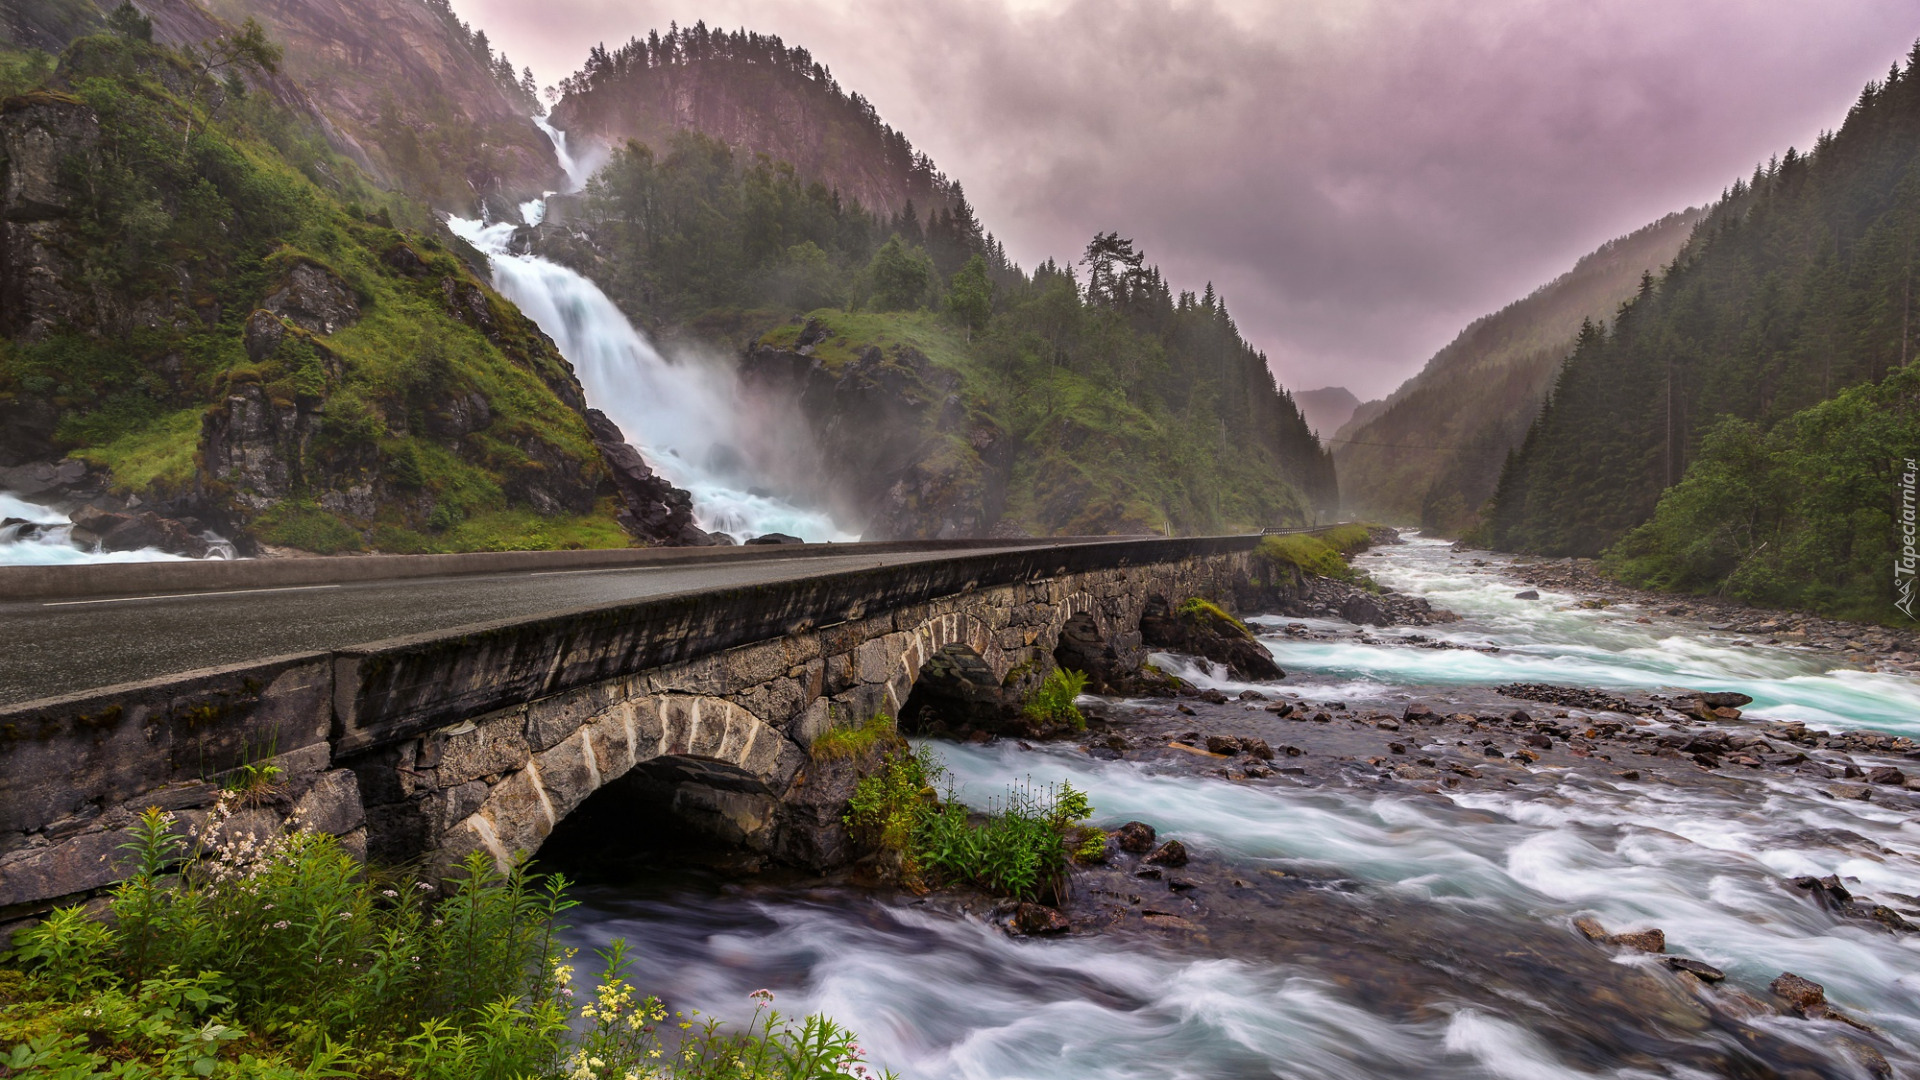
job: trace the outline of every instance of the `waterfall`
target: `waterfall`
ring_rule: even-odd
[[[696,520],[701,528],[742,538],[777,531],[812,541],[847,541],[859,539],[823,511],[802,506],[775,493],[787,486],[775,474],[780,465],[791,467],[794,456],[775,425],[742,409],[735,373],[725,366],[688,357],[666,358],[588,277],[538,256],[514,254],[509,247],[516,225],[450,217],[448,227],[492,259],[494,286],[548,334],[575,368],[591,405],[609,415],[657,473],[692,494]],[[538,118],[534,122],[553,139],[557,157],[576,187],[585,181],[584,169],[568,151],[565,135]],[[526,224],[538,224],[546,201],[534,200],[520,207]]]

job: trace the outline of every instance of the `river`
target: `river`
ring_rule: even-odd
[[[682,870],[583,887],[571,934],[585,950],[625,936],[639,955],[637,982],[682,1007],[735,1019],[751,1013],[750,991],[771,988],[786,1012],[824,1011],[859,1033],[874,1062],[912,1078],[1456,1078],[1869,1076],[1875,1050],[1904,1070],[1920,1059],[1920,937],[1832,914],[1786,883],[1793,876],[1839,874],[1853,890],[1910,912],[1920,907],[1920,828],[1899,798],[1838,799],[1817,779],[1772,771],[1704,782],[1630,783],[1610,774],[1514,767],[1511,782],[1429,794],[1358,771],[1232,782],[1151,754],[1099,761],[1077,744],[937,745],[964,798],[976,804],[1018,780],[1069,781],[1091,793],[1100,824],[1142,819],[1192,849],[1197,887],[1181,895],[1113,873],[1075,888],[1158,906],[1191,922],[1186,932],[1143,932],[1136,921],[1053,939],[1011,938],[976,905],[769,876],[737,880]],[[1405,632],[1322,624],[1323,637],[1264,638],[1288,677],[1276,686],[1224,682],[1189,662],[1182,673],[1200,684],[1387,709],[1487,696],[1492,684],[1521,681],[1627,688],[1730,689],[1753,695],[1752,713],[1828,726],[1920,734],[1920,686],[1909,676],[1843,669],[1813,649],[1734,645],[1731,636],[1627,606],[1589,611],[1564,594],[1514,599],[1524,586],[1498,557],[1477,566],[1440,543],[1416,541],[1361,557],[1375,578],[1464,616],[1424,635],[1488,651],[1404,647]],[[1582,914],[1613,928],[1662,927],[1671,952],[1724,969],[1727,989],[1690,988],[1651,957],[1596,947],[1571,929]],[[1773,1013],[1738,1020],[1740,990],[1761,999],[1782,970],[1824,983],[1830,1001],[1879,1033]],[[1280,742],[1289,721],[1246,710]]]

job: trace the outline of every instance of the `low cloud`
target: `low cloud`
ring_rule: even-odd
[[[458,10],[549,83],[573,69],[594,42],[616,43],[676,19],[771,32],[806,47],[965,186],[981,217],[1022,264],[1073,257],[1096,230],[1127,233],[1184,289],[1213,282],[1288,386],[1346,385],[1365,398],[1389,391],[1470,320],[1529,292],[1600,243],[1681,207],[1707,201],[1758,161],[1838,125],[1863,84],[1903,57],[1920,29],[1909,0],[1867,0],[1841,5],[1714,0],[1623,0],[1594,6],[1567,0],[1242,0],[917,0],[719,0],[696,8],[649,0],[454,0]]]

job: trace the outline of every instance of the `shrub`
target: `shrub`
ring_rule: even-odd
[[[0,1063],[5,1075],[203,1077],[373,1076],[430,1080],[507,1080],[512,1077],[594,1080],[639,1076],[701,1080],[812,1080],[871,1077],[849,1033],[818,1015],[795,1024],[770,1011],[771,994],[759,994],[753,1022],[737,1030],[690,1015],[666,1024],[667,1009],[654,997],[638,1001],[625,978],[624,944],[615,941],[592,1001],[575,1005],[569,952],[556,942],[556,918],[569,907],[563,878],[532,875],[523,864],[501,872],[486,855],[472,855],[440,900],[430,884],[370,871],[324,834],[235,835],[234,799],[224,798],[190,848],[171,815],[150,809],[135,825],[127,849],[132,876],[115,889],[104,920],[70,906],[17,933],[0,976]]]
[[[936,784],[946,776],[945,770],[926,747],[891,754],[878,769],[860,781],[845,818],[856,839],[892,862],[900,881],[912,889],[935,884],[968,884],[994,894],[1024,899],[1057,898],[1064,894],[1066,868],[1075,848],[1068,841],[1093,810],[1085,794],[1066,784],[1036,790],[1025,784],[1011,788],[1003,799],[990,801],[981,821],[949,789],[944,802],[936,796]]]
[[[1023,715],[1041,726],[1066,725],[1078,732],[1086,728],[1086,719],[1074,702],[1087,686],[1088,676],[1084,673],[1056,667],[1035,689],[1023,706]]]

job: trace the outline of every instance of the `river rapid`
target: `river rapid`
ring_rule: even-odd
[[[1075,881],[1091,907],[1121,912],[1102,929],[1047,939],[1009,937],[981,904],[870,891],[838,883],[664,872],[582,888],[571,934],[583,952],[624,936],[638,957],[635,981],[681,1007],[736,1020],[752,1014],[751,990],[770,988],[785,1013],[823,1011],[858,1032],[873,1062],[914,1078],[1287,1078],[1862,1077],[1915,1069],[1920,1045],[1920,937],[1830,913],[1787,883],[1793,876],[1838,874],[1852,890],[1911,913],[1920,908],[1920,833],[1904,790],[1862,801],[1790,771],[1698,783],[1513,763],[1506,782],[1439,791],[1390,782],[1359,761],[1328,771],[1233,781],[1194,766],[1192,753],[1097,758],[1079,744],[936,744],[964,799],[978,806],[1011,783],[1068,781],[1090,792],[1099,825],[1144,820],[1194,852],[1180,892],[1114,868]],[[1563,593],[1517,601],[1522,585],[1498,558],[1479,566],[1439,543],[1415,541],[1362,557],[1374,578],[1463,616],[1423,635],[1468,649],[1407,648],[1407,632],[1295,621],[1296,635],[1263,638],[1289,676],[1273,685],[1228,682],[1194,663],[1164,657],[1199,685],[1364,708],[1488,700],[1496,683],[1545,682],[1609,689],[1739,690],[1756,699],[1750,713],[1826,727],[1920,734],[1920,687],[1911,676],[1847,669],[1812,649],[1736,646],[1730,636],[1626,606],[1590,611]],[[1643,954],[1592,944],[1571,927],[1583,915],[1616,929],[1662,927],[1669,952],[1723,968],[1728,981],[1711,989]],[[1829,1001],[1874,1032],[1760,1007],[1783,970],[1824,984]],[[1283,742],[1289,722],[1234,701],[1248,727]]]

